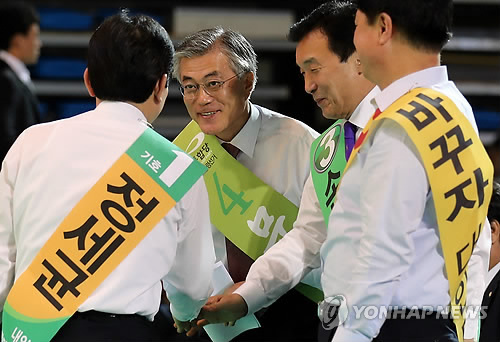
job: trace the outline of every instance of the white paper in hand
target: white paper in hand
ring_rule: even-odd
[[[260,324],[255,315],[251,314],[237,320],[235,326],[224,326],[224,324],[211,324],[204,327],[205,330],[213,342],[228,342],[243,332],[252,329],[260,327]],[[211,296],[222,294],[226,289],[234,284],[228,272],[222,262],[217,262],[214,266],[214,270],[212,280],[214,290]]]

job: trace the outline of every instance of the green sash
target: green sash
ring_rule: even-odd
[[[344,135],[344,128],[345,120],[338,120],[314,141],[311,147],[310,161],[311,165],[311,174],[316,193],[324,218],[326,227],[328,227],[329,217],[333,207],[338,185],[346,165],[346,151]]]
[[[79,307],[121,262],[158,223],[206,171],[206,167],[195,161],[170,142],[148,127],[143,133],[97,182],[77,204],[59,226],[42,248],[32,262],[15,283],[8,296],[3,309],[2,341],[15,342],[48,342]]]
[[[208,170],[204,177],[210,199],[210,215],[211,221],[223,235],[254,260],[264,253],[292,228],[297,216],[298,208],[284,196],[265,183],[240,163],[233,158],[223,149],[215,136],[205,135],[196,123],[192,120],[174,141],[175,144],[206,166]],[[305,295],[317,302],[322,300],[322,294],[316,289],[305,284],[299,284],[301,289],[307,288]]]

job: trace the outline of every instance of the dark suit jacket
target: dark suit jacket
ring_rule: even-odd
[[[32,125],[40,122],[39,104],[35,96],[25,84],[20,80],[12,69],[2,60],[0,60],[0,163],[4,159],[5,155],[18,136],[23,130]]]
[[[488,286],[484,294],[483,299],[482,306],[487,307],[486,311],[486,317],[481,319],[480,342],[496,342],[500,341],[500,278],[500,272],[497,273]]]

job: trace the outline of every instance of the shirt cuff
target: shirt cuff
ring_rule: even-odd
[[[248,314],[252,314],[258,311],[264,307],[269,306],[270,304],[264,291],[257,283],[248,280],[236,290],[233,293],[239,294],[245,301],[247,305],[248,309]]]
[[[332,342],[347,342],[345,341],[354,342],[368,342],[372,341],[372,338],[370,338],[358,332],[350,330],[347,329],[342,326],[339,326],[336,331],[333,338]]]
[[[477,317],[473,318],[466,319],[464,329],[464,339],[474,339],[474,341],[477,341],[479,325],[479,320]]]
[[[180,310],[175,308],[175,307],[171,302],[170,306],[170,310],[172,315],[178,320],[184,322],[190,321],[196,318],[201,310],[202,305],[204,304],[201,302],[196,307],[189,307],[189,305],[182,305]]]

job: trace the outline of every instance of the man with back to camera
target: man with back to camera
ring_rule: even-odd
[[[215,259],[208,216],[208,199],[203,179],[198,179],[205,168],[149,128],[161,111],[166,100],[173,61],[173,45],[165,29],[153,19],[143,15],[131,16],[124,11],[106,19],[91,36],[88,51],[88,66],[83,76],[89,95],[96,98],[96,109],[70,118],[27,128],[16,141],[5,158],[0,176],[0,299],[2,304],[4,337],[9,341],[27,338],[42,341],[148,341],[159,340],[152,325],[152,320],[159,307],[163,281],[179,331],[187,330],[211,292],[211,271]],[[22,315],[35,318],[35,327],[22,325]]]

